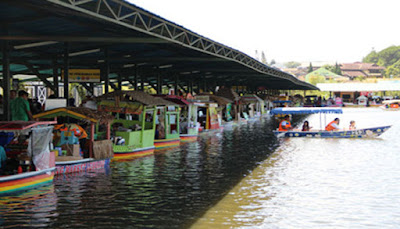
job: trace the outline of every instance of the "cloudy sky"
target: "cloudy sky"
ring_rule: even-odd
[[[268,62],[274,58],[277,62],[298,61],[302,62],[317,61],[336,61],[340,63],[359,61],[373,49],[379,51],[391,45],[400,45],[400,27],[399,23],[400,11],[400,0],[394,0],[257,0],[203,0],[199,1],[181,0],[127,0],[132,3],[199,34],[255,57],[255,50],[264,51]]]

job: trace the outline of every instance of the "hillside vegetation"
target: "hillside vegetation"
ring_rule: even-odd
[[[384,76],[388,78],[395,78],[400,77],[400,46],[391,46],[378,52],[374,50],[369,53],[366,57],[364,57],[362,61],[365,63],[374,63],[380,66],[382,66],[386,67],[386,69],[384,73]]]

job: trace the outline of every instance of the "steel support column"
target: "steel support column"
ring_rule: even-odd
[[[203,78],[203,92],[207,92],[207,80],[205,76]]]
[[[68,106],[69,92],[69,64],[70,66],[69,59],[69,43],[65,42],[67,43],[64,43],[64,81],[63,79],[64,87],[64,97],[66,100],[66,106]]]
[[[178,88],[179,81],[179,77],[178,73],[175,77],[174,90],[175,95],[179,95]]]
[[[109,64],[108,55],[108,48],[105,48],[104,51],[105,60],[105,64],[103,69],[104,71],[105,89],[105,93],[108,93],[109,91],[109,83],[110,85],[109,78],[110,68]]]
[[[135,63],[134,74],[134,84],[133,84],[135,92],[137,89],[138,91],[138,67]]]
[[[193,79],[190,79],[189,82],[189,88],[188,89],[189,93],[193,94]]]
[[[120,74],[119,73],[117,77],[118,83],[118,90],[121,91],[122,89],[122,75]]]
[[[157,70],[157,91],[156,89],[157,93],[158,94],[162,94],[162,81],[160,73],[158,67]]]
[[[145,78],[143,74],[142,74],[140,78],[141,78],[141,81],[140,84],[141,82],[140,89],[138,90],[143,91],[144,91],[144,86]]]
[[[57,63],[57,59],[53,59],[53,63],[52,61],[53,67],[53,78],[54,90],[54,94],[57,99],[59,96],[59,87],[58,72]]]
[[[11,80],[10,73],[10,63],[9,46],[9,42],[7,41],[3,41],[2,46],[2,60],[3,64],[2,68],[3,80],[3,111],[4,117],[3,117],[5,121],[9,121],[11,120],[10,99],[10,78]]]

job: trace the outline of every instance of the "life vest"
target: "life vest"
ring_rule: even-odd
[[[331,125],[334,123],[336,123],[336,121],[333,121],[329,123],[325,128],[326,131],[332,131],[336,129],[334,126]]]
[[[289,129],[291,127],[291,123],[289,121],[285,120],[283,120],[283,121],[281,121],[279,125],[279,129],[277,130],[282,131],[288,131],[288,127]],[[285,121],[288,123],[285,125],[285,127],[286,129],[283,128],[282,123]]]
[[[87,133],[86,132],[82,127],[78,125],[74,125],[72,128],[66,125],[62,124],[58,125],[55,125],[54,129],[62,132],[65,131],[72,131],[76,137],[80,138],[78,139],[83,139],[88,137]]]
[[[390,107],[391,108],[399,108],[399,104],[393,103],[395,104],[391,104]]]

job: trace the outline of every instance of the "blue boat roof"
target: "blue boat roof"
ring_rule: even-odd
[[[273,103],[290,103],[293,101],[287,100],[277,100],[273,101]]]
[[[339,114],[343,113],[342,108],[338,107],[286,107],[284,108],[275,108],[270,111],[270,114],[274,115],[281,114],[306,114],[325,113],[339,113]]]

